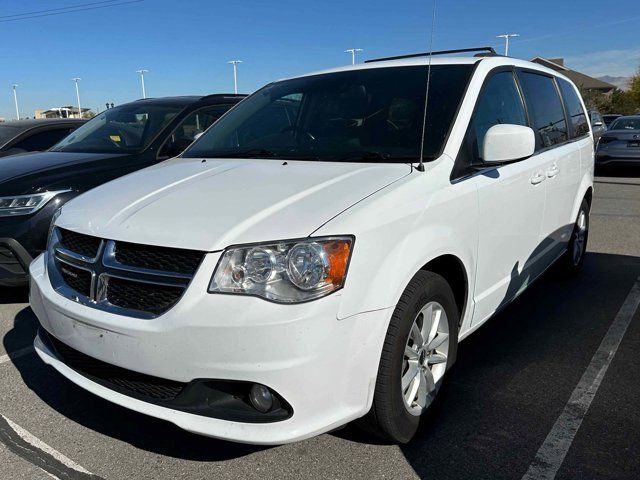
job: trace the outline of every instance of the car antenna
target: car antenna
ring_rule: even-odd
[[[431,71],[434,32],[436,16],[436,6],[437,0],[433,0],[432,20],[430,38],[427,74],[427,80],[425,96],[425,100],[422,131],[419,163],[417,170],[421,172],[425,171],[424,163],[423,162],[425,137],[428,103],[430,87]]]

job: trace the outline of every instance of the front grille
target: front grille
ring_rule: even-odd
[[[53,286],[59,294],[90,307],[140,318],[152,318],[164,313],[175,305],[181,298],[205,256],[205,252],[199,251],[144,245],[98,238],[57,228],[53,237],[53,254],[50,258],[49,275]]]
[[[149,399],[168,401],[174,400],[182,391],[187,384],[139,373],[109,364],[89,356],[72,348],[50,335],[46,334],[59,355],[66,365],[98,383],[108,384],[109,388]]]
[[[64,280],[67,285],[77,292],[89,298],[91,291],[91,284],[92,276],[90,272],[82,269],[77,268],[67,264],[60,264],[60,271]]]
[[[126,265],[141,268],[193,275],[197,269],[204,256],[202,252],[190,250],[150,246],[124,242],[116,242],[115,257],[117,262]]]
[[[100,238],[78,233],[64,229],[59,229],[60,237],[60,244],[65,248],[73,252],[89,258],[94,258],[97,256],[101,240]]]
[[[166,311],[176,304],[184,292],[184,287],[175,287],[131,281],[113,277],[108,280],[106,291],[106,297],[109,303],[122,308],[152,313],[158,315]]]

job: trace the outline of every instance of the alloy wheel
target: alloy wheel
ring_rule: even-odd
[[[575,230],[573,250],[573,255],[572,257],[574,266],[577,266],[580,262],[584,254],[586,241],[587,229],[587,215],[585,210],[580,210],[576,224]]]
[[[419,416],[429,406],[434,399],[446,369],[449,350],[449,324],[445,309],[437,302],[429,302],[419,311],[414,320],[406,342],[402,365],[401,380],[402,395],[405,407],[411,415]]]

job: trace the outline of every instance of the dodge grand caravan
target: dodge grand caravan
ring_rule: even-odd
[[[223,439],[260,444],[277,444],[304,439],[359,419],[368,431],[394,442],[409,442],[455,361],[458,343],[525,289],[556,260],[568,273],[579,270],[585,257],[593,183],[593,139],[583,103],[575,86],[559,73],[528,62],[492,55],[466,58],[433,56],[376,61],[275,82],[254,93],[223,117],[179,157],[129,175],[93,190],[65,204],[52,222],[47,250],[31,264],[31,304],[42,326],[34,343],[40,357],[71,381],[101,397],[142,413],[167,420],[189,431]]]

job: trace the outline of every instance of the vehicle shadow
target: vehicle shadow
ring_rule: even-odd
[[[0,305],[4,304],[27,303],[28,301],[28,287],[0,287]]]
[[[137,413],[106,401],[80,388],[62,376],[51,367],[45,364],[35,354],[16,358],[12,360],[26,386],[50,407],[78,424],[107,436],[130,444],[140,449],[171,457],[188,460],[214,462],[242,457],[268,448],[216,440],[187,432],[168,422]],[[34,313],[28,306],[16,315],[13,328],[3,338],[5,350],[9,352],[18,350],[32,343],[37,331],[38,323]]]
[[[421,478],[439,478],[446,472],[447,478],[521,478],[571,394],[640,272],[640,258],[620,255],[588,253],[581,274],[568,278],[560,274],[558,267],[553,267],[517,299],[485,324],[482,328],[460,344],[456,366],[435,407],[425,419],[417,436],[410,444],[401,447],[403,454]]]
[[[460,345],[457,362],[435,405],[423,422],[416,439],[400,449],[419,476],[440,478],[445,471],[448,478],[520,478],[549,429],[550,411],[559,411],[566,401],[640,271],[640,258],[620,255],[587,253],[582,274],[569,279],[560,276],[556,268],[550,269],[516,300]],[[142,415],[101,399],[79,388],[32,355],[12,360],[25,384],[49,406],[78,424],[141,449],[175,458],[213,462],[246,456],[265,448],[231,443],[188,433],[167,422]],[[17,314],[13,327],[2,340],[6,351],[15,351],[36,335],[37,320],[28,306]],[[350,425],[330,434],[348,441],[367,444],[378,443],[371,437]]]

